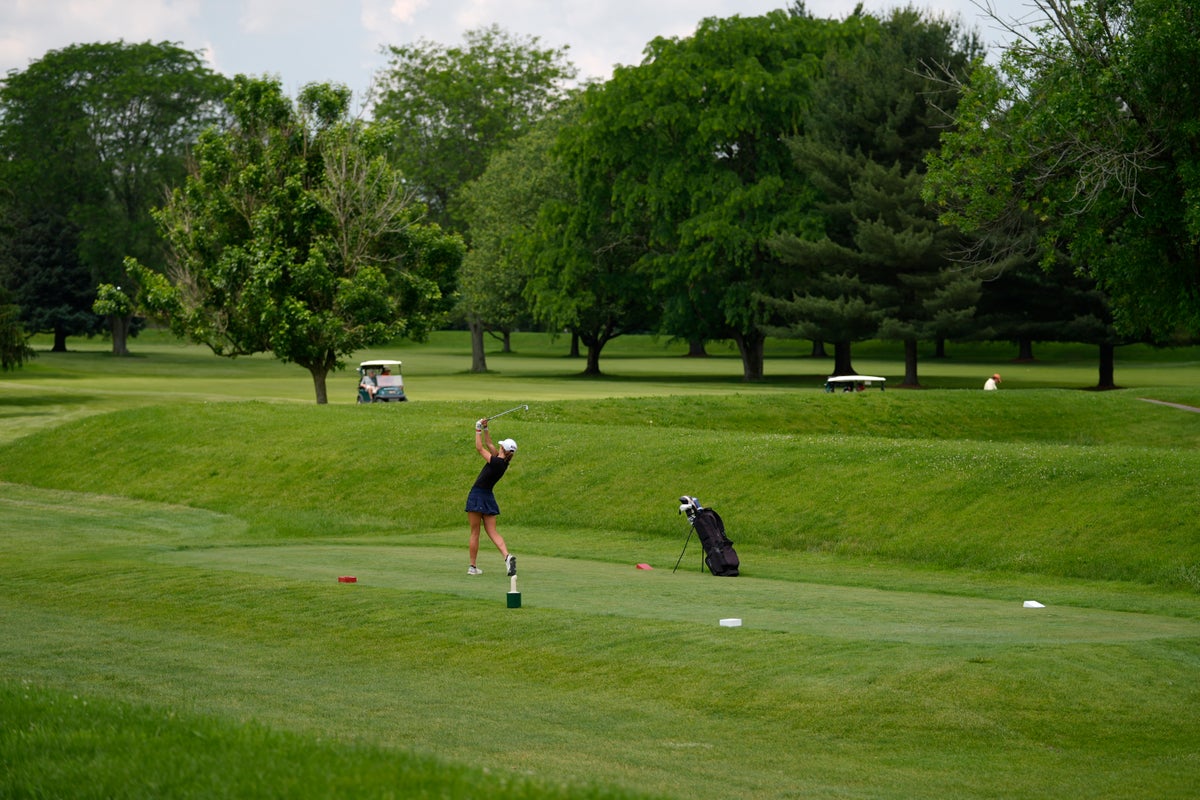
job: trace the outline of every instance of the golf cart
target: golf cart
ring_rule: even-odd
[[[886,378],[874,376],[854,375],[834,376],[827,378],[824,387],[825,392],[832,393],[840,386],[843,392],[862,391],[874,382],[879,382],[881,391],[885,390]]]
[[[357,371],[360,377],[357,403],[390,402],[402,402],[407,401],[403,386],[401,371],[401,361],[377,359],[365,361],[360,364]]]

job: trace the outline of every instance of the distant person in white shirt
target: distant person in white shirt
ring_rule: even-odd
[[[1001,377],[998,373],[992,375],[985,383],[983,389],[986,391],[994,391],[998,389],[998,384],[1001,383]]]
[[[374,399],[378,388],[378,384],[374,370],[368,370],[364,373],[360,383],[360,388],[366,391],[370,400]]]

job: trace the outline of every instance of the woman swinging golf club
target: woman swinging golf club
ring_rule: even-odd
[[[498,448],[493,445],[488,428],[488,418],[475,422],[475,443],[477,451],[486,462],[469,493],[465,507],[470,525],[469,551],[470,561],[468,575],[478,575],[483,573],[476,565],[481,524],[491,540],[497,547],[504,558],[507,575],[512,576],[516,574],[516,557],[508,552],[505,542],[496,530],[496,519],[500,511],[492,490],[496,483],[503,477],[517,449],[517,443],[511,439],[501,440]]]

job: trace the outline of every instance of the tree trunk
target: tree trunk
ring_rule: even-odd
[[[471,373],[487,373],[487,366],[484,345],[484,336],[482,322],[477,316],[472,316],[468,322],[471,340],[472,356]]]
[[[1099,380],[1096,388],[1100,390],[1109,390],[1118,388],[1115,382],[1115,345],[1108,343],[1099,345]]]
[[[571,358],[580,358],[580,340],[577,332],[572,332],[569,352],[568,357]]]
[[[600,376],[601,372],[599,366],[601,350],[603,346],[602,344],[588,344],[587,349],[587,363],[583,374],[587,376]]]
[[[309,368],[313,381],[316,398],[316,403],[319,405],[327,404],[327,386],[326,382],[328,371],[326,368],[314,366]]]
[[[1021,337],[1018,341],[1018,352],[1017,361],[1035,361],[1032,349],[1032,340],[1027,337]]]
[[[129,356],[130,352],[128,348],[128,335],[132,321],[132,317],[124,317],[110,316],[110,325],[112,337],[112,354],[118,356]]]
[[[54,341],[51,352],[60,353],[67,351],[66,343],[67,335],[65,328],[60,325],[55,327],[53,332],[54,336]]]
[[[748,382],[757,382],[762,380],[764,376],[764,356],[765,336],[759,332],[741,333],[734,336],[741,355],[743,366],[743,381]]]
[[[811,358],[829,358],[825,348],[825,343],[820,340],[812,340]]]
[[[849,341],[838,341],[834,343],[835,359],[834,369],[832,374],[836,376],[857,374],[852,365],[851,353],[852,343]]]
[[[705,340],[701,339],[690,339],[688,343],[688,348],[687,357],[707,357],[708,355],[706,351]]]
[[[935,346],[934,359],[946,359],[946,339],[943,337],[936,337]]]
[[[502,333],[502,352],[507,354],[512,352],[511,341],[511,332],[505,329]]]
[[[918,373],[918,343],[916,339],[906,339],[904,342],[905,364],[905,376],[901,386],[911,388],[920,388]]]

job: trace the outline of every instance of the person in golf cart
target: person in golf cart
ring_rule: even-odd
[[[408,399],[404,390],[403,380],[400,374],[401,361],[379,359],[366,361],[360,364],[358,370],[361,377],[358,389],[357,403],[396,402],[403,402]]]
[[[359,402],[373,402],[378,386],[375,375],[374,370],[366,370],[362,375],[359,386]]]

